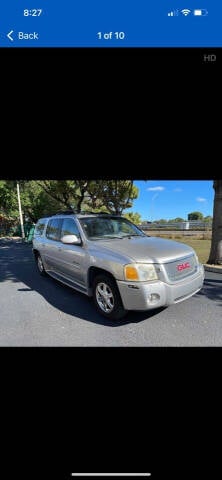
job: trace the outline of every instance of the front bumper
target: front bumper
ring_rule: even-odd
[[[198,272],[194,275],[187,278],[182,281],[172,284],[165,283],[161,281],[145,282],[137,282],[117,281],[118,286],[124,307],[127,310],[145,310],[157,308],[163,306],[168,306],[185,300],[195,294],[202,288],[204,279],[204,269],[202,265],[200,265]]]

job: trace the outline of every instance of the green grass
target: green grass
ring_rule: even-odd
[[[185,237],[185,239],[181,240],[178,239],[177,241],[184,243],[190,246],[194,249],[198,256],[200,262],[202,263],[206,263],[209,257],[211,242],[211,240],[209,240],[190,238]]]
[[[195,251],[198,256],[200,262],[202,263],[206,263],[209,257],[211,243],[211,239],[199,239],[194,237],[180,236],[178,239],[177,236],[174,236],[173,240],[186,244],[192,247]],[[168,237],[164,235],[165,236],[161,238],[168,238],[172,239],[172,235]]]

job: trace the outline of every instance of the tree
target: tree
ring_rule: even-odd
[[[19,214],[18,211],[18,203],[16,187],[16,183],[15,181],[11,181],[3,180],[4,181],[0,181],[0,212],[5,215],[10,217],[17,218]]]
[[[156,220],[152,223],[166,224],[168,223],[166,219],[158,219],[160,220]]]
[[[222,264],[222,180],[215,180],[213,184],[214,192],[215,190],[214,203],[213,216],[212,235],[211,248],[209,258],[207,264]]]
[[[133,223],[137,225],[140,225],[141,223],[141,215],[137,212],[131,212],[124,214],[124,217],[131,221]]]
[[[177,217],[174,219],[169,220],[169,224],[170,222],[175,223],[180,222],[184,222],[184,219],[180,217]]]
[[[122,214],[123,210],[133,207],[133,201],[138,195],[138,188],[133,185],[133,181],[125,180],[101,180],[97,181],[89,180],[76,180],[56,181],[44,180],[37,183],[43,188],[45,192],[68,209],[73,208],[79,212],[82,210],[91,210],[96,211],[101,210],[110,213]]]
[[[21,203],[25,221],[30,221],[36,223],[39,218],[50,215],[54,214],[63,208],[63,205],[58,201],[53,198],[48,194],[43,189],[36,181],[26,181],[21,185],[20,189]]]
[[[37,182],[48,195],[64,207],[68,209],[76,209],[78,213],[81,211],[81,207],[84,200],[85,194],[86,194],[89,181],[83,180],[57,180],[59,181],[51,180],[46,180],[42,181]]]
[[[203,220],[203,214],[201,212],[195,211],[196,212],[192,212],[188,214],[188,220],[192,221],[193,220]]]
[[[86,197],[88,206],[93,209],[102,207],[105,208],[108,213],[112,213],[121,215],[124,210],[131,208],[133,204],[133,200],[138,197],[138,188],[133,185],[133,181],[129,180],[100,180],[98,181],[91,181],[87,186],[87,193]]]
[[[54,180],[24,181],[19,181],[22,210],[24,216],[24,220],[35,222],[41,217],[53,214],[64,209],[72,209],[78,212],[85,210],[101,211],[108,213],[114,213],[121,214],[124,210],[132,207],[134,198],[138,197],[138,189],[133,185],[133,181],[126,180],[122,181],[115,180],[111,181],[103,180],[96,181],[90,180]],[[17,221],[19,217],[17,192],[16,187],[16,181],[0,181],[0,213],[12,217]]]
[[[213,217],[209,215],[204,217],[204,222],[207,223],[211,223],[213,219]]]
[[[36,222],[41,217],[55,213],[63,207],[64,208],[63,204],[54,199],[43,190],[42,186],[35,181],[20,181],[20,195],[23,215],[25,221]],[[0,212],[9,217],[14,218],[15,222],[19,219],[18,201],[16,185],[17,181],[0,181]]]
[[[104,194],[106,190],[106,187],[107,181],[98,180],[100,181],[98,181],[92,180],[88,182],[87,187],[87,191],[86,191],[82,206],[83,207],[83,211],[88,210],[90,210],[96,213],[99,212],[109,213],[107,208],[105,204],[104,203]]]

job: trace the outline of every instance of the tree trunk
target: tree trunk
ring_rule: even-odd
[[[222,264],[222,180],[215,180],[213,186],[215,191],[214,204],[213,220],[212,231],[212,238],[210,255],[207,264]]]
[[[77,213],[80,213],[81,212],[81,208],[84,198],[85,194],[84,196],[84,191],[81,191],[81,193],[79,199],[77,200],[76,209],[77,209]]]
[[[81,211],[82,205],[85,199],[85,194],[86,196],[88,186],[90,182],[91,181],[81,181],[80,179],[79,184],[80,192],[80,196],[78,200],[77,201],[77,212],[80,213]]]

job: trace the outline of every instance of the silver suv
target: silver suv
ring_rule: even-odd
[[[37,266],[41,276],[47,274],[69,286],[89,296],[93,296],[97,310],[106,317],[115,320],[123,317],[128,310],[147,310],[178,303],[190,297],[200,290],[203,284],[204,276],[204,268],[199,262],[195,251],[187,245],[170,240],[147,236],[139,228],[123,217],[105,214],[83,214],[63,213],[40,219],[36,225],[33,240],[33,251]]]

